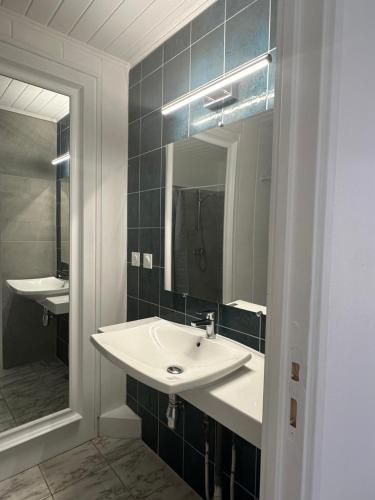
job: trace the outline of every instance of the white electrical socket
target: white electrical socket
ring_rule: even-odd
[[[136,267],[140,267],[140,252],[132,252],[131,255],[131,262],[132,266]]]
[[[144,253],[143,256],[143,267],[147,269],[152,269],[153,267],[153,256],[152,254]]]

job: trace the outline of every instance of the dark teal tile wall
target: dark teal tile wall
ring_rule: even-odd
[[[204,475],[205,431],[204,413],[179,397],[181,405],[176,430],[169,430],[165,416],[168,403],[168,396],[154,390],[128,376],[127,393],[127,403],[142,419],[142,439],[203,498],[205,497]],[[256,500],[259,496],[260,469],[261,451],[240,437],[233,434],[229,429],[222,427],[221,456],[222,454],[221,475],[223,490],[223,500],[229,500],[229,490],[232,440],[234,439],[236,450],[235,500]],[[215,461],[215,450],[218,445],[215,429],[215,421],[208,417],[208,433],[210,469],[210,490],[212,495]]]
[[[217,311],[219,333],[262,352],[265,348],[265,322],[252,313],[164,291],[163,247],[164,235],[164,145],[218,125],[219,114],[205,110],[200,101],[164,118],[161,114],[161,106],[222,74],[267,51],[271,52],[274,61],[269,68],[250,76],[239,84],[238,93],[240,104],[248,103],[223,116],[226,123],[246,118],[273,107],[274,98],[276,49],[275,44],[276,8],[277,0],[217,0],[214,4],[129,71],[129,114],[128,239],[128,285],[127,316],[129,321],[156,315],[181,324],[189,324],[197,311],[209,308]],[[204,493],[203,416],[199,410],[184,402],[184,410],[175,432],[168,430],[165,420],[167,397],[128,377],[127,404],[143,418],[142,429],[144,441],[154,450],[203,497]],[[236,474],[235,500],[258,499],[261,452],[249,443],[236,436],[238,470]],[[229,471],[231,432],[224,428],[222,478],[224,499],[229,499]],[[154,270],[149,270],[130,266],[131,250],[154,254]],[[215,446],[214,423],[211,419],[210,426],[212,450]],[[210,472],[213,477],[213,453]]]

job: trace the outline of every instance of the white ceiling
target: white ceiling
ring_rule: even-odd
[[[133,65],[140,60],[159,44],[188,22],[216,0],[0,0],[0,5],[43,25],[54,29],[71,37],[126,61]]]
[[[13,79],[0,75],[0,109],[19,113],[50,121],[56,122],[69,113],[69,97]]]

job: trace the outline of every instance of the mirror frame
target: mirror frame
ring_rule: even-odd
[[[28,442],[40,438],[37,442],[46,455],[51,454],[57,445],[50,437],[52,431],[64,428],[65,441],[60,446],[73,446],[96,435],[96,422],[95,415],[98,409],[93,405],[99,382],[96,367],[98,361],[89,341],[90,334],[96,330],[98,313],[96,301],[97,252],[96,245],[97,223],[96,219],[97,203],[97,157],[96,153],[97,133],[97,105],[96,78],[72,68],[61,62],[57,62],[6,42],[1,41],[0,46],[1,51],[0,64],[0,73],[5,75],[70,97],[71,132],[70,143],[71,162],[70,233],[70,253],[71,257],[70,294],[69,399],[71,407],[0,433],[0,454],[8,450],[14,455],[21,457],[24,443],[28,447]],[[9,472],[10,463],[6,463],[0,475],[0,479],[14,473],[14,468]],[[26,463],[32,462],[32,457],[21,458]],[[17,454],[13,448],[18,445]]]

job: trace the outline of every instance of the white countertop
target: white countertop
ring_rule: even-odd
[[[41,305],[45,307],[51,312],[56,315],[64,314],[69,313],[69,302],[70,298],[68,294],[66,295],[54,296],[48,297],[44,300],[38,301]]]
[[[233,373],[207,386],[180,393],[180,396],[220,423],[257,447],[261,448],[264,371],[264,355],[253,350],[253,358],[245,365]]]

